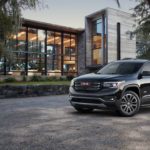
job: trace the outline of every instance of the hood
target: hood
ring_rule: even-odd
[[[129,80],[129,77],[131,79],[132,78],[133,80],[132,75],[124,75],[110,74],[111,75],[105,74],[99,74],[92,73],[84,75],[83,75],[76,78],[75,79],[76,82],[77,80],[80,81],[81,79],[81,81],[85,80],[90,81],[94,80],[95,82],[95,80],[98,81],[118,81],[125,80]]]

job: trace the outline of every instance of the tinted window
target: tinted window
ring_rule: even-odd
[[[114,62],[116,63],[111,63],[106,66],[99,71],[97,72],[100,74],[120,74],[122,75],[127,74],[131,74],[135,73],[142,67],[143,63],[133,62]]]
[[[148,76],[150,76],[150,63],[146,63],[143,68],[143,75]]]

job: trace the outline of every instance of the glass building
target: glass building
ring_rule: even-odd
[[[10,37],[7,42],[8,48],[8,54],[7,59],[1,59],[0,67],[1,69],[1,74],[12,75],[29,75],[27,76],[38,75],[58,76],[67,75],[65,76],[71,75],[76,76],[78,72],[77,71],[77,35],[79,31],[71,28],[49,24],[39,22],[31,20],[24,19],[23,24],[21,28],[17,34]]]
[[[128,13],[110,8],[106,8],[85,17],[85,29],[77,29],[58,25],[45,23],[26,19],[22,19],[22,26],[19,31],[16,35],[12,35],[6,42],[7,46],[7,53],[6,57],[0,58],[0,75],[12,75],[16,76],[25,75],[31,76],[35,75],[58,76],[76,76],[87,72],[96,70],[99,67],[112,61],[128,57],[136,57],[136,42],[135,38],[130,38],[131,36],[127,34],[133,31],[134,18]]]

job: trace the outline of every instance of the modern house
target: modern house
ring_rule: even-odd
[[[5,75],[9,74],[14,75],[29,75],[27,76],[36,75],[59,76],[74,76],[85,73],[88,70],[94,70],[103,65],[109,62],[129,57],[136,57],[136,39],[132,35],[133,28],[134,22],[134,18],[128,13],[110,8],[107,8],[89,15],[85,17],[85,29],[78,29],[52,24],[35,21],[26,19],[22,19],[22,26],[18,34],[14,35],[7,41],[8,49],[8,55],[9,59],[1,58],[0,65],[0,73]]]

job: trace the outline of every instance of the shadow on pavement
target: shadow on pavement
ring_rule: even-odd
[[[95,110],[92,112],[86,113],[82,113],[78,112],[75,110],[73,111],[68,112],[70,113],[70,114],[78,116],[78,115],[82,116],[80,115],[84,116],[83,115],[85,116],[86,115],[98,117],[118,117],[119,116],[115,111],[107,110]]]

